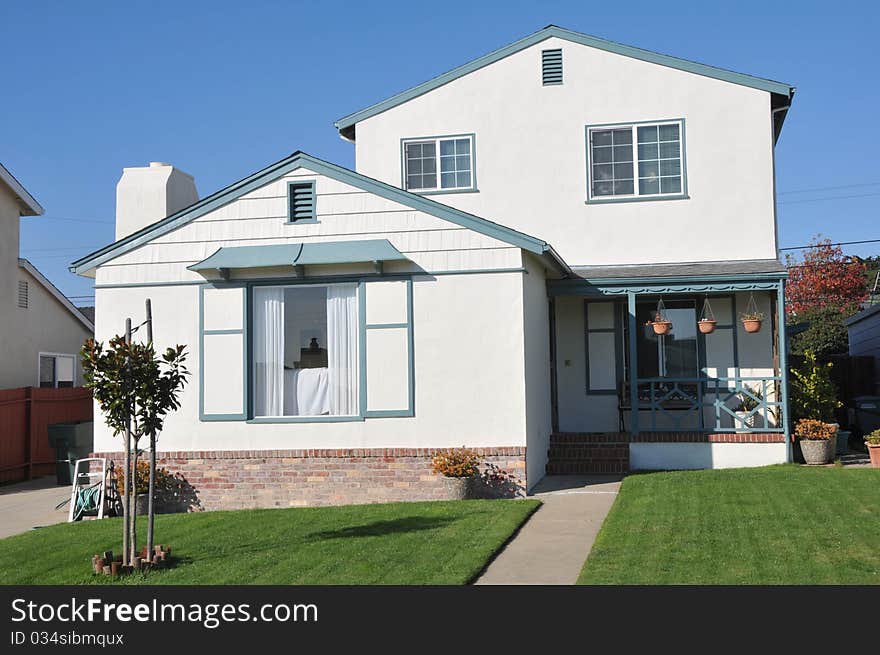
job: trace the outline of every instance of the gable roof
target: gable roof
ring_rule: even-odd
[[[355,124],[431,91],[452,81],[538,43],[551,37],[556,37],[609,52],[704,76],[765,91],[782,97],[790,102],[795,89],[787,84],[732,71],[646,50],[569,30],[554,25],[550,25],[519,40],[364,109],[348,115],[336,121],[334,125],[342,136],[353,140],[355,136]],[[781,116],[777,132],[781,125]]]
[[[307,168],[316,173],[384,198],[499,240],[537,255],[546,256],[555,267],[567,276],[571,271],[549,243],[507,227],[390,185],[296,150],[289,156],[167,217],[75,261],[68,267],[73,273],[82,274],[194,220],[298,168]]]
[[[36,200],[11,173],[11,172],[0,163],[0,181],[6,184],[15,196],[19,204],[22,216],[32,216],[41,215],[45,212],[42,207]]]
[[[35,267],[27,259],[19,258],[18,261],[19,266],[26,271],[43,287],[75,318],[91,333],[94,334],[94,323],[87,316],[72,304],[70,300]]]

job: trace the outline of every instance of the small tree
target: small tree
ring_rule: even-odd
[[[811,246],[805,250],[801,260],[787,254],[786,261],[789,277],[786,287],[786,313],[799,317],[810,309],[823,308],[833,308],[840,313],[848,316],[858,311],[859,305],[868,297],[868,289],[866,285],[866,265],[856,258],[844,255],[840,246],[832,246],[830,240],[823,239],[818,234],[811,242]]]
[[[842,406],[837,397],[837,390],[830,376],[831,363],[823,364],[818,362],[816,354],[808,350],[804,355],[805,360],[802,366],[791,369],[791,412],[794,423],[802,419],[809,419],[830,422],[834,422],[834,413],[836,409]]]
[[[154,435],[161,431],[167,413],[180,408],[179,395],[189,374],[184,365],[186,357],[185,346],[179,345],[169,349],[158,359],[151,343],[128,342],[125,337],[117,336],[109,340],[106,349],[103,344],[90,339],[83,346],[81,353],[85,386],[90,388],[105,417],[105,421],[115,435],[123,435],[126,458],[123,504],[123,564],[132,563],[137,552],[136,520],[131,510],[134,476],[137,469],[138,443],[144,435]]]

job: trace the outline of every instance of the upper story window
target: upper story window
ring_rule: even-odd
[[[648,123],[596,126],[587,128],[588,145],[589,201],[639,199],[656,199],[682,197],[686,196],[686,180],[684,164],[684,120],[673,120]]]
[[[426,192],[438,191],[475,190],[474,155],[474,135],[458,135],[454,136],[416,139],[404,139],[402,143],[403,171],[404,188],[409,191]]]

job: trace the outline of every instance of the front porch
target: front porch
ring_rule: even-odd
[[[551,282],[548,287],[551,298],[553,433],[548,454],[547,473],[615,473],[631,469],[720,468],[784,462],[790,460],[784,322],[784,270],[776,260],[630,267],[575,268],[581,278]],[[759,331],[747,330],[740,317],[746,310],[763,317]],[[669,324],[664,334],[653,325],[658,310]],[[701,317],[714,319],[711,326],[700,325]]]

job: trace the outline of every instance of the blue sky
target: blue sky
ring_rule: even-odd
[[[876,3],[739,1],[735,3],[563,2],[339,2],[54,2],[5,0],[0,8],[0,56],[6,65],[0,114],[0,159],[46,208],[45,216],[22,219],[21,251],[78,304],[89,304],[91,282],[67,272],[68,262],[114,240],[115,185],[123,167],[168,160],[195,176],[200,195],[206,195],[298,149],[352,167],[354,147],[340,140],[331,124],[336,119],[515,40],[550,23],[632,45],[793,84],[799,88],[776,152],[781,246],[801,246],[819,231],[839,242],[880,237],[880,158],[878,10]],[[877,254],[880,244],[846,249],[853,254]]]

